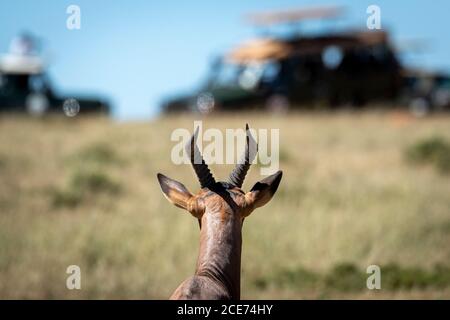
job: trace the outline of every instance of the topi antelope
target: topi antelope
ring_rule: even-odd
[[[231,299],[235,300],[240,298],[240,286],[242,231],[244,219],[251,214],[253,210],[266,204],[276,192],[282,177],[282,170],[256,183],[250,192],[244,193],[241,188],[250,165],[256,156],[257,146],[251,134],[247,124],[246,129],[246,144],[244,157],[229,176],[228,182],[216,182],[198,149],[196,143],[198,128],[186,146],[186,150],[190,156],[190,160],[200,183],[201,189],[196,195],[191,194],[184,185],[161,174],[157,175],[161,188],[166,198],[176,206],[186,210],[199,220],[200,231],[200,246],[195,275],[182,282],[169,299]]]

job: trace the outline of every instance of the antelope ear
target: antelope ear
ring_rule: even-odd
[[[184,185],[179,182],[175,181],[160,173],[158,173],[157,176],[159,183],[163,193],[168,200],[176,206],[184,209],[188,210],[188,205],[189,201],[193,196],[187,189]]]
[[[280,170],[274,174],[265,178],[254,185],[250,192],[246,193],[245,197],[247,205],[249,209],[247,215],[251,213],[255,209],[264,205],[269,202],[277,190],[281,180],[282,176],[282,171]]]

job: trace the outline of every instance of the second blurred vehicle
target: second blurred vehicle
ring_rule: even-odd
[[[65,101],[75,101],[77,112],[83,113],[110,113],[110,108],[107,102],[103,99],[95,97],[65,96],[56,94],[46,74],[43,61],[38,55],[34,54],[34,48],[33,38],[27,35],[23,35],[13,40],[10,52],[0,58],[0,112],[25,112],[29,114],[37,116],[52,113],[63,113],[63,106]]]

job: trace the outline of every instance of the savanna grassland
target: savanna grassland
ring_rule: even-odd
[[[333,114],[294,114],[287,117],[274,117],[252,114],[204,117],[204,128],[243,128],[247,121],[253,128],[280,128],[280,166],[285,174],[273,201],[247,218],[243,228],[242,297],[283,299],[320,298],[450,298],[450,116],[434,116],[418,119],[399,113],[337,113]],[[170,133],[176,128],[184,127],[192,132],[194,118],[186,116],[163,118],[147,122],[123,123],[101,118],[60,118],[32,119],[16,116],[1,116],[0,121],[0,298],[54,298],[72,299],[87,298],[166,299],[180,282],[193,273],[198,252],[199,231],[197,222],[192,216],[168,203],[161,192],[155,175],[160,172],[182,182],[194,192],[199,186],[189,165],[175,165],[170,160],[171,150],[175,143],[170,141]],[[369,291],[366,287],[366,267],[373,264],[380,265],[382,290]],[[66,267],[76,264],[81,268],[82,290],[66,289]],[[259,166],[254,166],[247,177],[243,190],[247,190],[260,178]],[[233,166],[212,165],[215,176],[224,180]]]

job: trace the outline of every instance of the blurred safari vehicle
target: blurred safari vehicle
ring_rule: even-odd
[[[24,35],[13,40],[11,44],[11,52],[0,57],[0,112],[24,112],[34,115],[42,115],[48,113],[63,112],[63,103],[69,99],[75,99],[78,104],[80,113],[94,112],[101,113],[109,113],[110,109],[108,103],[103,100],[96,97],[89,98],[73,96],[67,97],[61,96],[55,93],[46,74],[43,61],[40,57],[33,53],[33,40],[30,36]]]
[[[413,107],[420,98],[427,102],[429,107],[421,109],[428,111],[436,104],[429,99],[429,93],[425,92],[415,85],[411,85],[411,81],[423,82],[423,75],[417,74],[411,79],[411,73],[406,72],[399,59],[386,31],[382,30],[369,30],[363,31],[345,30],[311,35],[297,33],[286,37],[262,37],[245,42],[224,55],[213,64],[206,84],[196,93],[190,96],[179,97],[165,101],[162,106],[163,112],[192,111],[209,112],[213,110],[233,110],[255,108],[278,112],[296,108],[322,106],[335,107],[342,105],[362,106],[368,103],[381,102],[396,103],[401,101]],[[251,23],[265,27],[282,23],[290,23],[313,19],[333,18],[341,14],[341,7],[324,7],[307,9],[257,14],[249,16]],[[441,97],[450,92],[448,85],[441,85],[443,81],[439,80],[432,83],[432,92],[439,87]]]
[[[404,70],[403,77],[402,95],[404,102],[406,102],[411,112],[417,116],[421,116],[433,111],[445,111],[450,109],[450,76],[447,75],[441,72],[434,72],[422,70]]]

